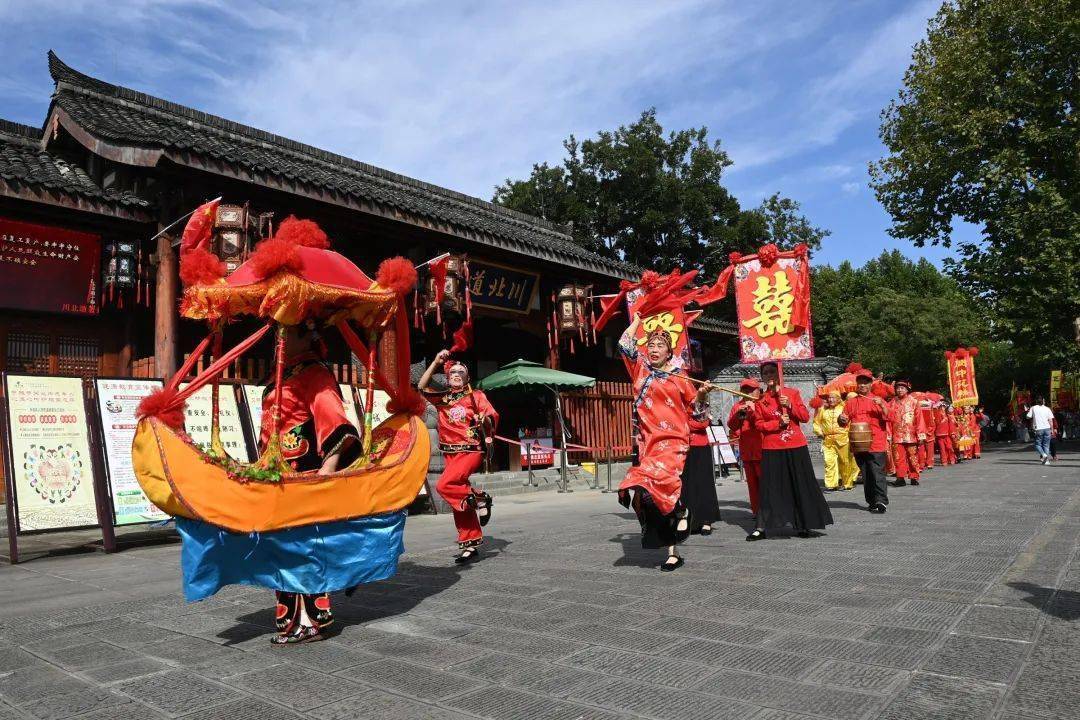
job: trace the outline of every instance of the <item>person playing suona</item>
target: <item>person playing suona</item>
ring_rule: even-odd
[[[311,323],[288,327],[285,336],[285,367],[282,378],[280,447],[283,458],[298,472],[317,470],[319,475],[328,475],[351,464],[363,449],[359,433],[346,416],[340,389],[331,371],[324,361],[325,347]],[[275,623],[278,633],[270,642],[277,644],[292,644],[321,639],[320,631],[333,623],[329,593],[308,594],[278,590]],[[276,381],[272,374],[264,389],[260,447],[265,449],[272,436]]]
[[[944,402],[936,402],[933,410],[935,418],[934,433],[941,465],[945,466],[956,464],[956,459],[952,444],[953,422],[952,416]]]
[[[910,394],[910,383],[905,380],[897,380],[894,385],[896,395],[889,406],[889,419],[894,451],[894,461],[896,469],[896,486],[903,486],[907,482],[918,487],[920,478],[918,453],[919,443],[925,440],[926,432],[919,406],[918,400]]]
[[[764,395],[754,404],[754,422],[762,436],[762,455],[759,494],[760,511],[757,516],[754,529],[747,537],[748,542],[764,539],[767,533],[790,525],[802,538],[815,537],[815,532],[834,522],[815,475],[806,440],[798,423],[810,421],[809,412],[796,388],[780,386],[778,365],[768,360],[760,365],[761,378],[766,387]]]
[[[637,349],[637,331],[642,319],[637,314],[621,337],[619,347],[632,380],[634,404],[638,419],[640,436],[638,465],[631,467],[618,489],[619,502],[625,507],[633,508],[641,525],[643,548],[668,548],[668,557],[661,566],[662,571],[673,571],[684,565],[684,559],[678,555],[676,546],[689,535],[691,518],[681,500],[682,486],[681,476],[689,447],[691,417],[701,419],[705,416],[707,396],[713,387],[706,382],[696,389],[680,368],[673,364],[672,337],[666,330],[657,330],[646,336],[644,352]]]
[[[849,443],[848,422],[841,399],[840,391],[832,391],[824,399],[824,405],[816,412],[812,426],[815,434],[822,439],[822,451],[824,460],[825,488],[829,490],[852,490],[860,471],[853,457]]]
[[[922,417],[925,435],[925,439],[919,442],[919,460],[922,471],[928,471],[934,468],[935,420],[933,402],[928,398],[924,398],[919,401],[919,410]]]
[[[741,392],[753,396],[754,400],[742,400],[734,404],[729,414],[727,424],[733,440],[737,440],[739,449],[739,458],[746,483],[752,515],[756,518],[759,512],[759,487],[761,452],[761,435],[754,423],[754,401],[761,397],[762,391],[758,381],[751,378],[742,381],[739,388]]]
[[[887,437],[887,403],[881,398],[870,393],[874,377],[867,372],[856,376],[856,396],[848,399],[844,406],[844,414],[848,420],[850,428],[869,428],[871,440],[868,449],[853,453],[855,460],[862,474],[864,487],[864,496],[871,513],[880,514],[886,512],[889,501],[887,492],[886,459],[889,447]]]
[[[483,541],[482,528],[491,518],[492,498],[485,492],[478,492],[470,485],[470,476],[481,468],[487,445],[492,442],[498,421],[498,414],[482,391],[471,389],[467,367],[457,361],[449,361],[450,350],[441,350],[419,380],[419,388],[438,411],[438,439],[446,464],[436,486],[436,491],[450,505],[457,530],[460,553],[455,560],[459,565],[480,559],[479,548]],[[447,391],[434,391],[428,387],[439,364],[443,364],[448,386]]]
[[[689,420],[690,437],[688,451],[684,468],[681,475],[682,484],[681,501],[689,513],[691,533],[699,533],[704,536],[712,535],[712,524],[719,518],[719,506],[716,491],[712,453],[707,431],[711,422],[708,414],[691,416]]]

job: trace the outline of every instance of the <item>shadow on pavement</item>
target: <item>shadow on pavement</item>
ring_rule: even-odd
[[[411,561],[399,562],[398,572],[393,578],[359,586],[350,597],[343,592],[332,594],[332,606],[335,618],[334,625],[327,634],[329,638],[346,628],[407,613],[426,599],[451,588],[461,580],[462,574],[470,571],[472,565],[456,565],[449,554],[446,565],[424,565]],[[226,641],[226,645],[238,644],[273,632],[274,608],[274,596],[271,590],[266,590],[267,609],[238,616],[239,625],[221,632],[216,636]],[[480,563],[496,557],[506,550],[511,541],[498,538],[485,538]]]
[[[1080,619],[1080,592],[1060,589],[1056,590],[1026,582],[1009,582],[1009,586],[1027,593],[1028,597],[1022,598],[1027,602],[1045,614],[1067,621],[1074,621]]]

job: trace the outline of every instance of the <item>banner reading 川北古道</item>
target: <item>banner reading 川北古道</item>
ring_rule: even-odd
[[[945,352],[952,405],[959,407],[976,406],[979,401],[975,375],[974,358],[978,353],[978,347],[970,347]]]
[[[99,235],[0,218],[0,267],[4,280],[0,285],[0,307],[16,309],[95,315],[99,312],[98,298],[101,246]]]
[[[90,450],[82,378],[75,378],[5,374],[8,437],[17,524],[20,532],[94,526],[99,525],[95,502],[93,464]]]
[[[106,471],[114,513],[114,522],[117,526],[163,520],[170,517],[149,501],[138,482],[132,464],[131,448],[138,421],[136,414],[137,406],[142,399],[162,386],[162,380],[152,379],[118,378],[112,379],[96,378],[95,382],[101,428]]]
[[[773,246],[766,245],[756,255],[734,258],[734,279],[741,360],[745,363],[758,363],[768,360],[810,359],[815,356],[809,317],[809,257],[805,250],[780,252]]]
[[[469,260],[469,286],[472,305],[521,313],[527,313],[539,286],[539,273],[528,272],[486,261]]]

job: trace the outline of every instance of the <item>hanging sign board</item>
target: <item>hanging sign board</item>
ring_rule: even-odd
[[[13,496],[9,501],[15,503],[18,532],[91,527],[99,525],[95,501],[93,464],[90,450],[83,381],[78,378],[5,374],[4,379],[7,408],[6,428]]]
[[[485,261],[469,260],[469,288],[473,305],[483,307],[522,313],[528,312],[539,285],[540,274]]]
[[[88,315],[98,315],[98,288],[101,259],[101,244],[99,235],[0,218],[0,269],[5,280],[0,286],[0,307]]]
[[[221,440],[227,453],[236,460],[243,462],[250,462],[254,459],[249,450],[240,418],[239,408],[233,386],[223,383],[219,388],[219,419]],[[198,390],[188,398],[185,410],[185,429],[195,444],[208,447],[211,441],[212,403],[212,387],[208,384]],[[181,384],[179,389],[184,389],[187,384]]]
[[[131,448],[137,424],[136,409],[142,399],[164,385],[159,379],[117,378],[113,379],[97,378],[95,382],[105,468],[114,514],[114,524],[118,526],[164,520],[170,517],[150,502],[139,485],[132,464]]]

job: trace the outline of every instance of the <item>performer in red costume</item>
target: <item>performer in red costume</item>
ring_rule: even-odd
[[[755,518],[759,512],[759,486],[761,455],[761,435],[754,424],[754,401],[742,400],[734,405],[730,412],[727,423],[732,439],[738,441],[741,462],[747,486],[751,511]],[[755,380],[748,378],[740,383],[740,390],[744,393],[751,395],[756,399],[760,398],[762,393],[759,383]]]
[[[488,494],[474,490],[469,481],[470,476],[480,469],[486,450],[486,445],[492,443],[499,416],[483,392],[470,388],[468,369],[462,363],[449,360],[450,350],[441,350],[419,380],[419,388],[438,411],[438,430],[439,444],[444,456],[445,466],[435,489],[451,507],[458,534],[458,546],[461,551],[455,562],[462,564],[480,559],[479,547],[483,542],[482,528],[491,518],[492,497]],[[437,367],[443,363],[449,389],[441,392],[430,390],[428,386]]]
[[[919,456],[920,466],[923,471],[931,470],[934,466],[934,446],[936,433],[935,428],[936,424],[933,403],[930,399],[921,399],[919,403],[919,410],[922,417],[926,439],[919,442]]]
[[[937,402],[934,408],[935,421],[934,432],[941,464],[946,465],[952,465],[956,463],[952,437],[954,429],[952,416],[943,402]]]
[[[286,364],[282,382],[280,445],[283,457],[299,472],[318,469],[320,475],[330,474],[351,464],[362,450],[358,430],[347,419],[339,386],[330,370],[324,362],[325,346],[313,328],[313,324],[288,327],[285,344]],[[320,631],[333,622],[329,594],[311,595],[280,591],[276,592],[277,603],[275,623],[278,633],[270,642],[281,645],[321,639]],[[264,389],[260,447],[265,448],[272,434],[276,381],[272,376]]]
[[[971,408],[970,422],[973,441],[972,451],[975,459],[981,458],[981,445],[982,427],[981,422],[985,419],[985,415],[981,412],[981,408]]]
[[[760,511],[757,516],[754,531],[745,538],[750,541],[763,540],[768,532],[790,525],[804,538],[812,537],[834,521],[814,472],[806,441],[799,424],[810,420],[810,415],[797,389],[780,385],[778,364],[768,361],[760,365],[761,378],[766,387],[764,395],[754,403],[754,424],[762,434],[762,455],[759,494]]]
[[[880,397],[872,394],[871,389],[874,378],[870,373],[862,373],[856,376],[856,395],[845,402],[844,413],[848,420],[850,428],[853,423],[868,423],[871,433],[870,451],[854,453],[855,459],[863,476],[864,494],[870,512],[876,514],[885,513],[889,502],[887,489],[888,485],[885,468],[889,445],[887,435],[887,403]]]
[[[691,417],[703,418],[707,409],[707,396],[712,387],[706,382],[696,389],[680,368],[672,364],[672,337],[666,330],[656,330],[647,336],[644,353],[637,349],[637,330],[642,320],[636,313],[633,321],[621,337],[619,346],[632,379],[634,403],[639,425],[639,464],[631,468],[619,488],[619,503],[634,509],[642,528],[642,547],[647,548],[668,547],[668,557],[661,566],[661,571],[673,571],[684,565],[684,559],[677,554],[677,545],[689,535],[691,519],[680,499],[682,488],[681,476],[689,447]]]
[[[926,431],[917,399],[910,395],[910,383],[905,380],[897,380],[894,384],[896,396],[889,405],[889,423],[892,435],[896,473],[895,486],[900,487],[908,481],[915,486],[919,485],[918,445],[926,439]]]

